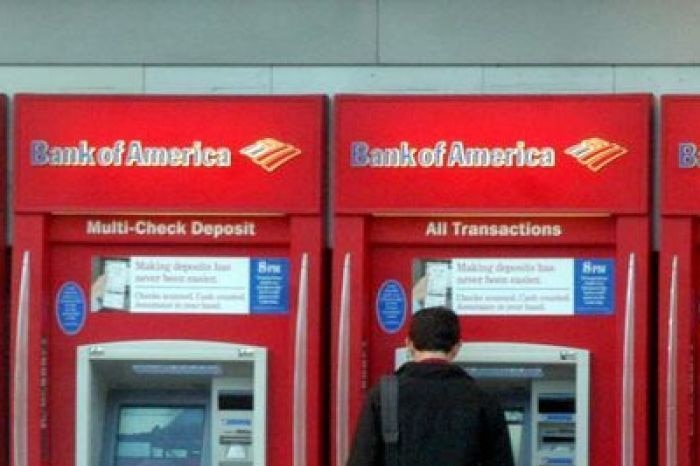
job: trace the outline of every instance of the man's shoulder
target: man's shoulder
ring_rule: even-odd
[[[369,400],[373,403],[378,403],[380,399],[381,393],[381,386],[380,379],[376,383],[371,386],[367,392],[366,397]]]
[[[476,381],[459,366],[451,364],[437,368],[410,366],[403,368],[397,374],[399,382],[399,391],[410,392],[420,397],[423,392],[427,393],[432,392],[439,387],[455,399],[456,404],[468,400],[476,402],[480,405],[490,405],[496,400],[490,393],[480,387]]]
[[[455,381],[463,383],[473,382],[473,379],[458,365],[450,363],[424,363],[408,362],[399,368],[396,374],[402,381],[415,379],[438,380]]]

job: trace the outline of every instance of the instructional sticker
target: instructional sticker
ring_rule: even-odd
[[[289,279],[290,267],[288,258],[144,256],[125,257],[99,257],[93,259],[93,278],[91,290],[91,301],[92,311],[123,311],[135,313],[245,314],[277,314],[289,312]]]
[[[64,334],[72,336],[78,334],[84,326],[86,319],[86,300],[84,291],[78,283],[70,281],[63,284],[59,289],[56,296],[56,310],[55,308],[57,322],[59,327]]]
[[[615,283],[615,259],[595,258],[453,258],[449,259],[416,259],[413,266],[413,311],[435,305],[445,305],[452,308],[458,315],[607,315],[614,313]]]
[[[250,306],[252,314],[266,314],[283,313],[288,310],[289,284],[289,268],[290,264],[288,259],[276,259],[278,258],[264,259],[255,258],[251,259],[250,276],[250,280],[252,293]]]
[[[377,294],[376,305],[376,311],[378,323],[384,332],[391,334],[398,332],[404,325],[406,318],[406,294],[400,282],[393,280],[386,280],[380,287]]]
[[[612,314],[614,309],[613,303],[614,293],[614,260],[610,259],[575,259],[575,298],[576,296],[575,308],[577,314]]]

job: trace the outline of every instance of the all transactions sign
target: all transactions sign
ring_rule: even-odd
[[[17,98],[16,166],[18,191],[15,204],[20,211],[117,209],[136,206],[143,210],[154,208],[181,211],[317,212],[320,208],[321,169],[324,156],[323,139],[323,98],[307,96],[291,97],[163,97],[127,96],[54,96],[24,95]]]
[[[626,212],[644,212],[648,206],[649,142],[650,100],[648,96],[436,97],[340,96],[335,107],[337,190],[336,205],[340,211],[385,210],[430,210],[501,209],[576,210]]]

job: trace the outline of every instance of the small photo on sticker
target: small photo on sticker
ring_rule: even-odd
[[[130,289],[129,285],[130,273],[130,260],[126,258],[102,257],[94,257],[92,263],[91,300],[91,312],[110,311],[128,311],[130,307]]]

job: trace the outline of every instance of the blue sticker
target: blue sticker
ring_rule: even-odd
[[[82,329],[86,320],[86,303],[85,294],[80,285],[75,282],[70,281],[63,284],[58,291],[56,297],[56,317],[58,325],[63,332],[68,335],[77,335]]]
[[[288,259],[284,258],[251,258],[250,271],[251,299],[251,314],[285,314],[289,312],[289,277],[290,263]]]
[[[611,259],[574,259],[574,282],[575,314],[602,315],[609,315],[614,313],[614,307],[615,285],[614,281],[615,273],[615,261]]]
[[[377,294],[376,305],[377,320],[380,326],[386,333],[393,334],[399,331],[404,325],[406,318],[406,309],[407,305],[406,294],[401,284],[395,280],[387,280],[381,285]]]

